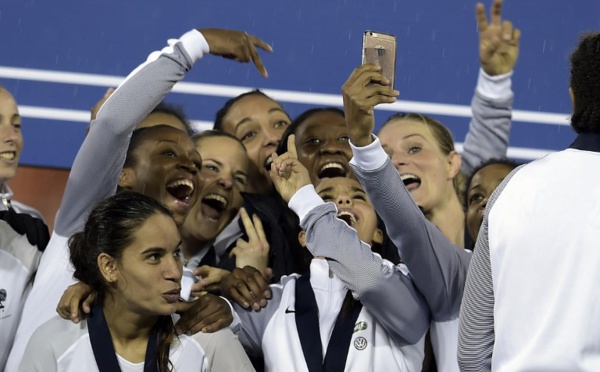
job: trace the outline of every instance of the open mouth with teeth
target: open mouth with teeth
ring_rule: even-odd
[[[333,162],[323,165],[319,170],[318,175],[319,179],[326,178],[342,177],[346,177],[347,171],[345,167],[340,163]]]
[[[345,222],[350,226],[353,227],[357,224],[357,219],[355,215],[349,211],[345,210],[343,210],[338,212],[337,217]]]
[[[14,160],[16,156],[16,152],[14,151],[6,151],[8,152],[4,152],[0,153],[0,159],[5,160]]]
[[[421,179],[418,177],[412,174],[404,174],[400,176],[404,184],[409,191],[415,189],[419,187],[421,183]]]
[[[207,194],[201,201],[201,210],[203,215],[210,220],[215,221],[221,217],[225,211],[228,205],[228,200],[222,196],[217,194]]]
[[[170,182],[166,186],[167,192],[176,199],[181,202],[188,204],[190,200],[193,195],[195,187],[193,182],[188,179],[179,179]]]
[[[271,165],[273,161],[273,155],[270,155],[265,161],[264,166],[267,171],[270,171],[271,169]]]

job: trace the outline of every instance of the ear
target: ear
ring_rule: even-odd
[[[306,235],[305,231],[300,231],[298,235],[298,240],[301,246],[305,248],[306,246]]]
[[[381,229],[377,228],[373,234],[372,243],[381,244],[383,243],[383,233]]]
[[[136,180],[135,174],[132,168],[123,168],[120,174],[118,185],[120,187],[126,189],[131,190],[133,186],[135,183],[135,178]]]
[[[112,283],[116,282],[117,278],[118,269],[116,261],[113,257],[105,253],[101,253],[97,259],[97,264],[103,277],[108,283]]]
[[[462,160],[461,156],[455,151],[452,151],[447,157],[448,161],[449,171],[449,178],[454,178],[459,173],[461,168]]]
[[[575,109],[575,99],[574,95],[573,90],[570,86],[569,89],[569,93],[572,105],[573,112]]]

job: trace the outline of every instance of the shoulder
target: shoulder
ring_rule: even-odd
[[[81,341],[89,342],[87,324],[84,320],[78,324],[63,319],[58,316],[55,316],[37,328],[30,339],[25,352],[25,356],[35,356],[35,359],[47,362],[56,361],[77,343]]]

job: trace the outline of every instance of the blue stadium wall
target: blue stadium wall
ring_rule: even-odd
[[[259,36],[272,45],[275,52],[262,55],[271,77],[263,80],[253,67],[211,56],[201,60],[168,97],[168,101],[184,106],[189,116],[200,127],[210,127],[215,112],[228,98],[252,88],[261,88],[283,103],[293,117],[313,106],[341,106],[340,89],[352,70],[360,63],[362,32],[367,29],[396,34],[398,41],[396,87],[401,93],[400,101],[376,111],[378,125],[393,111],[418,111],[436,116],[449,127],[460,145],[468,128],[470,102],[478,74],[478,40],[474,12],[476,0],[379,1],[369,0],[264,0],[258,1],[124,0],[66,0],[62,1],[20,0],[0,4],[0,82],[17,97],[24,120],[25,147],[21,163],[27,165],[69,168],[84,137],[90,109],[109,87],[115,86],[153,50],[160,49],[168,38],[177,37],[191,28],[216,27],[240,29]],[[504,16],[522,30],[521,52],[513,80],[515,99],[509,156],[522,160],[530,160],[569,145],[575,136],[568,125],[571,105],[568,93],[568,58],[581,33],[600,29],[600,0],[505,0]]]

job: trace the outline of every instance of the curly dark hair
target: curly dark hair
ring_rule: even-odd
[[[577,133],[588,132],[600,132],[600,33],[590,33],[582,36],[578,45],[570,57],[571,67],[570,84],[574,98],[573,111],[571,119],[571,125]]]

